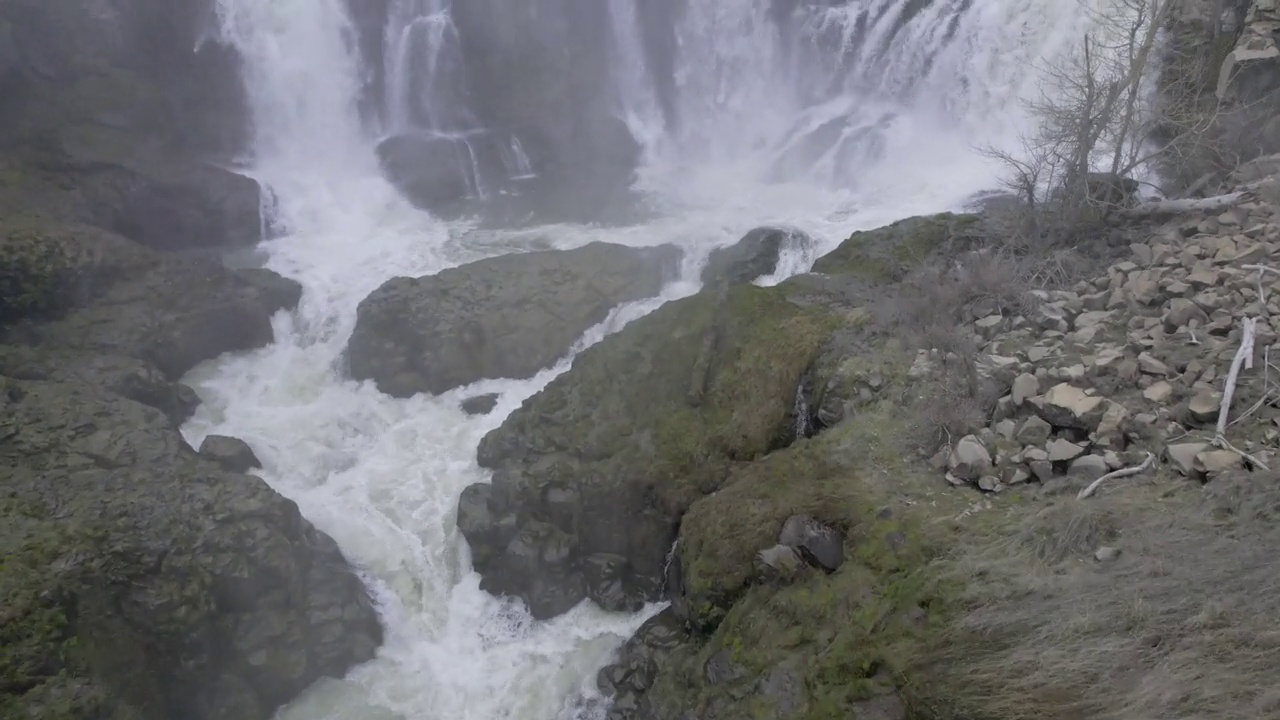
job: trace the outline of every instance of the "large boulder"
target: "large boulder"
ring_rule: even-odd
[[[237,61],[233,52],[213,41],[217,23],[212,0],[98,0],[90,10],[77,0],[15,0],[0,5],[0,44],[6,45],[8,71],[0,74],[0,93],[5,99],[4,119],[0,126],[0,216],[37,211],[46,216],[69,219],[111,230],[158,249],[177,249],[248,244],[261,239],[257,182],[209,163],[230,160],[242,150],[247,125]]]
[[[373,379],[381,391],[399,398],[424,392],[436,394],[486,378],[528,378],[563,358],[586,330],[604,320],[610,311],[621,303],[653,297],[675,272],[681,252],[673,246],[640,249],[594,242],[578,249],[540,251],[490,258],[421,278],[400,277],[389,280],[359,304],[357,325],[349,343],[350,372],[355,379]]]
[[[609,610],[633,609],[657,597],[668,552],[682,515],[693,502],[722,486],[732,464],[758,457],[794,441],[797,388],[830,332],[832,319],[825,310],[792,304],[784,289],[742,285],[669,303],[578,355],[572,366],[483,439],[477,452],[480,465],[494,470],[492,483],[469,486],[460,499],[458,524],[471,546],[474,564],[488,591],[523,598],[537,617],[555,616],[588,597]]]
[[[39,217],[11,216],[0,219],[0,326],[28,316],[45,317],[56,316],[98,297],[120,280],[147,272],[158,263],[154,255],[119,235],[76,223],[53,222]]]
[[[117,236],[61,223],[36,225],[8,236],[5,247],[44,248],[14,275],[10,284],[21,292],[10,296],[7,287],[0,287],[0,301],[15,310],[0,315],[0,331],[9,326],[0,336],[7,342],[84,355],[106,355],[139,359],[159,369],[168,380],[175,380],[200,363],[226,352],[249,350],[267,344],[273,339],[271,317],[276,311],[294,307],[301,298],[301,285],[264,268],[233,270],[210,258],[158,255]],[[58,251],[48,252],[47,239]],[[17,297],[21,304],[14,306],[9,297]]]
[[[418,207],[429,210],[441,210],[462,201],[472,192],[472,165],[468,147],[462,139],[420,133],[394,135],[381,141],[375,150],[384,173],[400,192]]]
[[[253,245],[263,239],[260,188],[258,182],[246,176],[210,164],[194,163],[155,167],[143,172],[125,165],[88,163],[80,171],[80,195],[86,199],[86,220],[157,250],[179,250]]]
[[[834,250],[818,259],[812,267],[812,272],[831,275],[849,275],[866,281],[883,283],[900,280],[911,269],[935,251],[949,246],[963,249],[965,245],[982,236],[985,229],[979,215],[943,213],[936,215],[907,218],[883,227],[854,233]]]
[[[704,286],[711,287],[721,284],[738,284],[751,282],[758,278],[775,272],[781,254],[788,243],[809,243],[810,239],[798,230],[772,227],[762,227],[751,230],[735,244],[713,250],[701,275]]]
[[[255,477],[228,472],[193,452],[163,413],[86,383],[0,379],[0,556],[0,676],[0,716],[9,717],[266,720],[275,709],[323,676],[341,676],[353,665],[370,659],[381,641],[381,628],[368,594],[333,540],[304,520],[295,504]]]
[[[140,359],[114,355],[70,352],[38,347],[0,345],[0,375],[16,379],[52,381],[81,384],[99,388],[161,411],[176,428],[190,418],[200,404],[200,398],[191,387],[168,378],[152,363]]]

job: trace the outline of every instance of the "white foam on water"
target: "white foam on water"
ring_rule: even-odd
[[[205,402],[183,431],[193,445],[212,432],[246,439],[264,464],[262,476],[335,540],[366,578],[379,603],[388,635],[376,658],[341,680],[324,680],[279,713],[286,720],[549,720],[560,716],[617,646],[658,607],[630,615],[608,614],[587,604],[549,622],[532,622],[520,608],[482,593],[455,523],[457,496],[466,485],[489,479],[474,459],[480,438],[569,364],[569,359],[529,380],[487,380],[437,396],[397,400],[344,377],[343,354],[361,299],[393,275],[425,275],[479,258],[538,247],[574,247],[597,239],[638,246],[674,242],[689,250],[684,277],[694,278],[708,251],[763,223],[799,228],[814,237],[814,244],[789,246],[776,274],[758,281],[767,285],[801,271],[850,233],[915,214],[951,209],[993,182],[997,168],[974,151],[974,144],[1007,140],[1018,123],[1015,98],[1035,88],[1028,60],[1058,50],[1078,29],[1079,16],[1062,0],[937,1],[886,41],[893,50],[843,79],[833,96],[815,101],[796,80],[797,65],[763,24],[767,0],[692,0],[680,32],[679,129],[658,133],[652,93],[633,71],[625,80],[637,95],[619,102],[631,122],[643,124],[649,160],[639,184],[660,211],[656,220],[621,229],[562,224],[500,233],[440,221],[412,207],[381,177],[355,103],[361,78],[354,31],[343,0],[218,0],[221,37],[241,51],[256,126],[252,174],[273,189],[279,238],[266,243],[267,266],[303,284],[301,306],[273,318],[276,340],[269,347],[208,362],[187,376]],[[778,158],[797,134],[843,116],[876,129],[854,167],[834,156],[778,172]],[[657,299],[625,306],[583,338],[578,350],[666,301],[697,291],[696,281],[675,282]],[[857,20],[846,8],[806,19],[807,33],[835,26],[851,44]],[[500,394],[499,406],[488,416],[467,417],[458,406],[464,398],[489,391]],[[615,34],[634,31],[625,0],[611,0]],[[878,0],[857,7],[903,7],[909,0]],[[638,46],[631,42],[618,55],[634,58]]]

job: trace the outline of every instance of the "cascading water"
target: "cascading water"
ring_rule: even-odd
[[[613,72],[613,83],[615,110],[644,148],[653,148],[660,142],[666,131],[656,87],[645,54],[636,0],[607,0],[613,51],[610,61]]]
[[[847,233],[918,213],[951,209],[992,182],[992,170],[971,145],[1010,139],[1016,97],[1035,87],[1027,66],[1075,36],[1080,13],[1062,0],[876,0],[854,4],[804,3],[783,14],[768,0],[688,0],[678,22],[674,77],[665,85],[638,58],[649,53],[637,27],[637,0],[611,0],[616,107],[650,150],[640,184],[664,213],[639,225],[604,230],[571,224],[498,233],[438,220],[411,207],[382,176],[359,112],[361,63],[344,0],[216,0],[222,38],[241,52],[255,127],[253,174],[269,187],[273,201],[263,205],[277,237],[264,245],[268,266],[301,282],[306,290],[298,310],[276,316],[274,345],[205,364],[187,378],[205,402],[184,430],[193,444],[212,431],[243,437],[264,462],[263,476],[340,544],[378,597],[388,633],[378,657],[343,680],[323,681],[281,712],[285,720],[552,720],[563,715],[577,693],[590,691],[594,672],[646,615],[614,616],[585,605],[556,620],[535,624],[519,608],[481,593],[454,520],[460,489],[486,477],[475,461],[475,445],[488,430],[568,365],[568,359],[528,381],[489,380],[436,397],[396,400],[344,378],[342,355],[360,300],[391,276],[424,274],[537,242],[568,248],[599,239],[640,246],[676,242],[690,251],[685,276],[694,279],[707,253],[763,223],[797,227],[813,240],[789,245],[771,283],[802,270]],[[471,130],[447,15],[444,0],[393,0],[386,45],[390,124],[455,132]],[[623,308],[579,343],[595,342],[661,302],[696,290],[696,280],[674,283],[661,298]],[[487,391],[501,394],[491,415],[469,418],[459,408],[460,399]],[[519,174],[533,170],[518,139],[500,149]]]
[[[477,123],[466,104],[465,77],[458,33],[450,12],[450,0],[396,0],[390,4],[385,43],[386,53],[388,123],[390,132],[400,132],[419,127],[441,132],[473,130]]]
[[[459,33],[452,14],[452,0],[390,0],[384,41],[385,56],[382,60],[386,76],[387,134],[420,134],[431,141],[450,145],[453,151],[442,156],[452,158],[453,172],[465,182],[469,199],[486,199],[509,183],[530,179],[536,175],[518,137],[509,133],[496,133],[483,126],[469,108],[466,71]]]

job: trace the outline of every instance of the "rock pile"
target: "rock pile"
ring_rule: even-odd
[[[1071,291],[1037,292],[1033,309],[1011,316],[979,308],[970,327],[981,341],[985,374],[1002,380],[1008,391],[997,401],[987,429],[959,439],[933,459],[951,483],[994,491],[1031,481],[1050,482],[1061,478],[1093,480],[1111,471],[1141,464],[1149,451],[1187,476],[1203,479],[1246,464],[1269,465],[1280,433],[1250,415],[1276,396],[1269,383],[1269,348],[1276,342],[1280,303],[1280,273],[1269,271],[1280,251],[1280,218],[1274,205],[1256,200],[1209,217],[1181,219],[1165,226],[1151,243],[1130,245],[1130,258],[1110,266],[1106,274],[1077,284]],[[1253,354],[1239,378],[1228,418],[1243,422],[1228,429],[1224,442],[1213,443],[1228,372],[1243,339],[1243,319],[1256,319]],[[927,351],[919,356],[910,374],[918,378],[930,374],[935,358]]]

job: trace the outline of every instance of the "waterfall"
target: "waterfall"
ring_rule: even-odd
[[[390,131],[399,132],[418,127],[440,132],[471,130],[476,128],[465,99],[465,78],[458,33],[450,13],[450,0],[393,0],[390,6],[384,46],[386,50],[385,65],[387,81],[387,117]]]
[[[645,54],[639,20],[640,7],[636,4],[644,0],[607,0],[613,49],[610,61],[612,71],[616,110],[645,149],[654,148],[667,130],[660,106],[657,88]]]
[[[803,2],[776,0],[603,0],[460,1],[390,0],[381,43],[362,43],[345,0],[217,0],[218,39],[239,51],[254,128],[250,174],[264,185],[265,265],[304,285],[299,309],[274,317],[274,344],[207,363],[185,377],[204,402],[182,431],[194,447],[210,432],[243,437],[263,462],[262,477],[340,544],[377,598],[388,636],[377,657],[343,679],[324,680],[281,711],[280,720],[431,718],[557,720],[579,708],[599,708],[593,677],[614,651],[659,605],[633,615],[607,614],[587,603],[552,621],[534,622],[520,607],[482,592],[454,518],[461,488],[489,477],[474,459],[479,439],[570,364],[573,355],[664,302],[696,291],[706,254],[760,225],[794,228],[811,242],[790,244],[768,284],[802,271],[850,233],[921,213],[958,209],[974,193],[993,186],[994,170],[974,144],[1016,144],[1017,101],[1036,89],[1035,62],[1059,54],[1088,18],[1064,0],[882,0]],[[682,276],[658,298],[624,306],[587,334],[560,363],[529,380],[490,379],[442,395],[396,400],[344,377],[343,356],[360,301],[390,277],[425,275],[499,253],[580,246],[596,240],[643,246],[675,242],[687,251]],[[474,196],[494,195],[545,168],[548,140],[492,121],[492,103],[511,100],[530,125],[573,145],[589,141],[570,115],[603,107],[620,118],[645,148],[638,186],[655,210],[641,222],[606,228],[578,222],[498,231],[416,210],[385,177],[374,148],[386,147],[383,131],[448,143],[449,155]],[[482,12],[463,24],[457,10],[496,7],[509,25],[492,36],[574,62],[574,92],[586,93],[604,79],[598,96],[550,102],[530,78],[555,86],[557,77],[517,67],[481,88],[465,42]],[[360,107],[368,62],[383,63],[386,128],[367,128]],[[489,415],[467,416],[458,406],[466,397],[498,393],[498,405]],[[570,54],[563,43],[583,37],[590,41]],[[375,45],[383,57],[361,57],[361,48]],[[798,419],[811,411],[796,397]],[[616,138],[608,126],[595,140]]]

